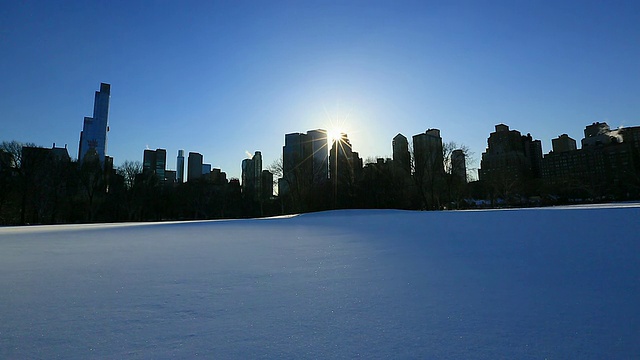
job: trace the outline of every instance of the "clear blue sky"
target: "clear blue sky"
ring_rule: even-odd
[[[94,93],[102,81],[112,84],[108,154],[114,157],[116,166],[126,160],[141,160],[144,148],[165,148],[168,152],[168,167],[174,169],[178,149],[203,153],[205,161],[237,178],[246,152],[262,151],[265,166],[280,156],[285,134],[342,124],[361,157],[391,156],[391,140],[398,132],[410,137],[429,128],[440,128],[444,140],[468,145],[478,161],[494,125],[501,122],[543,141],[543,152],[551,150],[550,140],[563,132],[580,141],[585,124],[606,120],[612,127],[640,125],[640,1],[422,1],[252,1],[3,1],[0,12],[0,139],[33,142],[43,146],[68,144],[71,156],[76,158],[83,117],[92,115]]]

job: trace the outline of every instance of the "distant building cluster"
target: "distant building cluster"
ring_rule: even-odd
[[[531,135],[523,136],[517,130],[511,130],[504,124],[496,125],[496,131],[490,134],[487,150],[482,155],[481,167],[479,173],[480,180],[492,196],[507,199],[511,197],[540,192],[570,199],[606,200],[635,198],[639,195],[640,177],[640,127],[621,128],[612,130],[607,123],[596,122],[585,127],[584,136],[581,142],[582,148],[578,149],[576,140],[571,138],[567,134],[563,134],[552,140],[553,150],[543,156],[540,140],[532,140]]]
[[[576,140],[563,133],[552,141],[552,151],[543,155],[541,141],[499,123],[489,135],[486,150],[482,153],[477,180],[468,181],[468,149],[442,140],[440,129],[432,128],[412,136],[411,142],[400,133],[391,140],[392,158],[379,158],[365,162],[344,133],[335,139],[329,139],[327,131],[320,129],[285,134],[281,162],[267,169],[263,167],[262,151],[258,151],[241,162],[242,179],[227,179],[226,173],[204,161],[203,154],[178,150],[175,170],[168,169],[166,149],[144,149],[140,168],[123,166],[114,170],[113,159],[107,155],[108,116],[111,86],[103,82],[95,93],[93,117],[85,117],[80,137],[77,164],[70,157],[66,147],[41,148],[33,144],[3,143],[0,153],[0,182],[5,190],[0,195],[0,223],[50,222],[93,221],[99,218],[122,220],[142,219],[236,217],[269,215],[340,208],[387,208],[422,209],[466,208],[480,206],[513,206],[635,199],[640,198],[640,126],[611,129],[607,123],[596,122],[585,127],[579,148]],[[19,221],[15,215],[6,209],[19,209]],[[110,216],[100,214],[113,211]]]

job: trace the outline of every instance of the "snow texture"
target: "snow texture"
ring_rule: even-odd
[[[0,229],[0,359],[170,358],[289,359],[319,358],[526,359],[640,359],[640,207],[634,203],[620,206],[460,212],[337,211],[271,219],[130,224],[47,226]]]

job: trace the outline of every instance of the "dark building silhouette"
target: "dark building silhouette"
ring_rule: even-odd
[[[327,132],[321,129],[307,131],[306,139],[309,143],[308,149],[311,162],[311,169],[313,178],[312,181],[317,184],[326,182],[328,178],[328,139]]]
[[[638,195],[640,182],[640,127],[627,128],[611,130],[607,124],[597,122],[587,126],[584,131],[585,136],[581,141],[582,149],[576,149],[574,140],[565,135],[551,141],[554,146],[553,151],[543,157],[542,170],[544,184],[557,193],[571,197],[596,199],[604,197],[625,198]]]
[[[107,134],[109,131],[108,119],[110,95],[110,85],[105,83],[100,83],[100,91],[96,91],[95,95],[94,104],[93,117],[85,117],[80,137],[78,158],[80,162],[84,161],[88,153],[95,154],[99,159],[101,164],[104,164],[107,146]]]
[[[262,198],[266,200],[266,199],[270,199],[273,195],[273,185],[274,187],[273,178],[273,174],[268,170],[262,170],[261,178],[262,188]]]
[[[356,181],[362,177],[363,166],[363,162],[358,153],[353,151],[348,135],[343,133],[339,139],[334,140],[329,156],[329,172],[331,183],[333,188],[334,206],[343,207],[348,206],[350,199],[354,194],[354,186]]]
[[[392,139],[393,164],[395,168],[402,171],[407,174],[411,174],[411,160],[407,138],[403,134],[398,134]]]
[[[71,160],[66,147],[62,148],[55,147],[55,143],[51,149],[38,147],[30,147],[26,146],[22,147],[22,163],[21,165],[23,169],[32,170],[38,167],[45,167],[54,163],[69,163]]]
[[[166,149],[158,149],[154,150],[146,149],[143,155],[143,173],[151,173],[157,176],[159,181],[164,183],[166,180]]]
[[[176,171],[172,170],[165,170],[165,183],[169,185],[170,184],[175,184],[177,181],[176,175]]]
[[[207,176],[211,173],[212,169],[212,165],[208,163],[203,163],[201,168],[201,172],[202,176]]]
[[[279,184],[279,194],[284,195],[301,186],[312,182],[312,167],[309,155],[311,154],[311,148],[307,139],[307,135],[303,133],[290,133],[285,135],[285,144],[283,147],[283,177]]]
[[[329,160],[328,155],[327,132],[321,128],[316,130],[311,130],[306,133],[290,133],[285,135],[285,144],[283,147],[283,177],[279,183],[279,194],[285,194],[289,192],[292,187],[296,187],[296,191],[313,186],[318,186],[323,184],[328,180],[329,174]]]
[[[441,177],[444,173],[443,150],[442,138],[441,138],[439,129],[428,129],[425,133],[419,134],[413,136],[413,141],[415,168],[414,176],[425,178],[423,177],[431,178]]]
[[[176,182],[181,183],[183,183],[185,179],[184,176],[184,165],[185,167],[184,158],[184,150],[178,150],[178,152],[176,164]]]
[[[581,142],[582,144],[582,148],[593,146],[607,145],[612,143],[617,143],[622,142],[622,137],[617,131],[613,133],[607,123],[594,122],[594,123],[585,127],[584,133],[584,137]]]
[[[244,159],[242,162],[242,190],[246,197],[256,200],[259,200],[262,195],[262,157],[260,151],[256,151],[251,159]]]
[[[572,151],[577,149],[576,142],[575,140],[571,138],[566,134],[561,134],[558,138],[552,139],[552,144],[553,152],[556,153]]]
[[[460,182],[465,183],[467,182],[466,163],[466,157],[464,151],[460,149],[455,149],[451,154],[451,175]]]
[[[192,181],[201,178],[202,176],[203,156],[196,152],[189,152],[188,156],[187,175],[187,181]]]
[[[217,185],[223,185],[228,183],[227,177],[226,173],[221,171],[221,169],[217,168],[213,168],[208,175],[208,179],[212,184]]]
[[[496,131],[490,134],[486,151],[482,154],[481,167],[479,173],[480,179],[488,183],[498,184],[502,186],[510,186],[515,183],[522,182],[541,177],[542,149],[540,140],[534,140],[530,134],[526,136],[522,136],[520,132],[516,130],[510,130],[508,126],[503,124],[495,125]]]

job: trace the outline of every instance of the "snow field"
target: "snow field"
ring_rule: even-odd
[[[640,207],[632,203],[621,206],[462,212],[422,212],[358,210],[306,214],[290,218],[251,220],[0,228],[0,359],[164,358],[269,358],[290,359],[313,358],[472,358],[565,359],[640,358]]]

